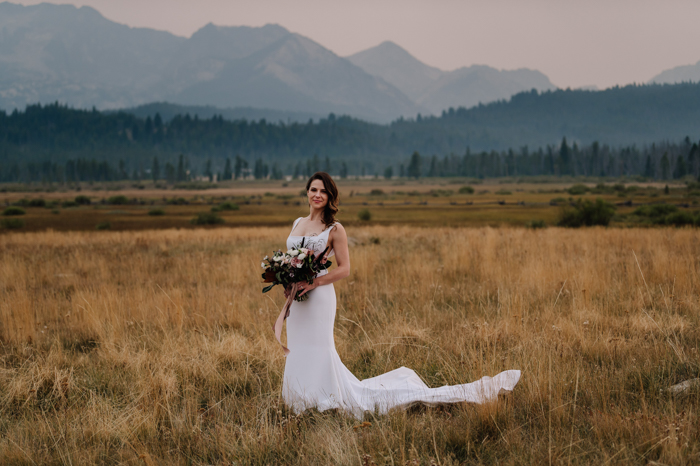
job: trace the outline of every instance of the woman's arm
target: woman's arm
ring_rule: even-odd
[[[328,273],[314,279],[313,284],[309,285],[305,283],[303,285],[303,290],[300,294],[302,295],[311,290],[319,286],[327,285],[348,277],[350,273],[350,262],[347,235],[343,226],[338,223],[329,235],[329,251],[334,249],[337,267]]]

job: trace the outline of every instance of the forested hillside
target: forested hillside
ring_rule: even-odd
[[[8,114],[0,111],[0,179],[4,181],[73,179],[77,176],[68,166],[98,167],[102,162],[101,174],[83,174],[79,178],[151,177],[155,158],[163,178],[167,164],[175,170],[181,156],[188,176],[234,172],[237,159],[240,174],[267,176],[301,175],[318,168],[349,175],[432,175],[497,176],[558,174],[615,176],[637,174],[658,178],[690,173],[697,175],[698,156],[695,142],[700,136],[700,84],[628,86],[596,92],[563,90],[541,93],[534,91],[514,95],[510,100],[469,108],[450,109],[438,117],[401,119],[385,126],[333,115],[316,122],[294,123],[237,120],[229,121],[218,115],[204,120],[195,115],[179,115],[166,122],[157,114],[143,119],[124,112],[106,114],[96,111],[76,110],[57,104],[45,106],[36,105]]]

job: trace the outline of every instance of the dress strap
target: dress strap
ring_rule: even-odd
[[[299,217],[298,220],[297,218],[293,224],[293,227],[290,233],[290,234],[293,233],[293,232],[300,221],[303,217]]]
[[[338,222],[334,222],[322,232],[322,234],[326,233],[330,234],[330,233],[336,225],[340,224]]]

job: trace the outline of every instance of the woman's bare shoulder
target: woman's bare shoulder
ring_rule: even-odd
[[[337,232],[343,234],[341,235],[346,235],[346,231],[342,224],[338,222],[335,222],[333,232]]]

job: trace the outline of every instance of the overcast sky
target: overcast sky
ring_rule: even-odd
[[[618,84],[645,82],[663,70],[680,65],[693,64],[700,60],[700,0],[331,0],[77,0],[58,3],[93,6],[110,20],[136,27],[148,27],[168,31],[187,37],[206,24],[259,26],[269,23],[276,23],[316,41],[343,57],[390,39],[425,63],[446,70],[482,63],[501,69],[529,68],[543,71],[556,86],[572,88],[593,85],[603,88]],[[13,0],[13,3],[36,4],[39,0]]]

